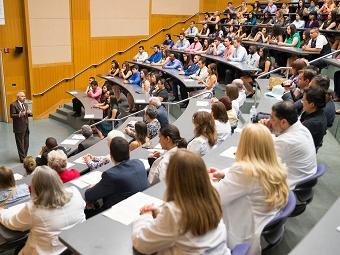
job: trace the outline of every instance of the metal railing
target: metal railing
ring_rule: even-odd
[[[171,29],[177,25],[179,24],[183,24],[190,20],[191,19],[203,13],[199,12],[198,12],[185,19],[186,20],[179,21],[170,26],[166,28],[163,28],[146,38],[140,40],[130,46],[124,50],[122,51],[118,51],[114,53],[108,57],[102,60],[98,63],[89,65],[75,74],[73,76],[64,78],[53,84],[49,87],[43,91],[32,95],[35,96],[42,96],[49,91],[60,84],[64,82],[67,82],[77,77],[89,69],[93,67],[96,68],[109,60],[117,55],[120,55],[125,53],[134,47],[139,44],[147,41],[151,39],[159,34],[163,32]]]
[[[311,61],[309,61],[309,64],[311,64],[320,60],[328,57],[334,55],[332,54],[340,53],[340,50],[337,50],[332,52],[317,58]]]

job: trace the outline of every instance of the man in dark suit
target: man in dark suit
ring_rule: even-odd
[[[91,127],[88,125],[83,125],[81,128],[81,133],[85,138],[78,146],[78,148],[77,153],[78,153],[90,147],[100,141],[100,138],[98,137],[93,136],[93,132]]]
[[[16,101],[10,104],[10,115],[13,120],[13,131],[15,135],[16,143],[19,156],[20,162],[23,162],[23,160],[27,155],[28,150],[29,146],[29,126],[28,117],[32,117],[32,113],[28,106],[25,102],[26,97],[24,92],[18,92]]]
[[[103,200],[103,206],[89,213],[86,213],[88,217],[98,213],[106,209],[136,193],[145,190],[148,186],[147,174],[143,163],[137,159],[129,160],[129,144],[124,138],[116,137],[112,139],[110,146],[110,153],[114,166],[102,173],[102,180],[94,186],[86,190],[85,195],[85,199],[89,205],[101,199]]]

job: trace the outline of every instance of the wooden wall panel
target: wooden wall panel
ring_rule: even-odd
[[[30,77],[32,85],[32,94],[41,92],[52,84],[63,78],[68,77],[82,70],[89,65],[99,62],[116,52],[124,50],[132,44],[145,37],[116,37],[94,38],[90,38],[90,7],[89,0],[71,0],[71,16],[72,50],[73,62],[70,64],[59,64],[40,66],[33,66],[30,70]],[[75,88],[82,89],[86,87],[89,76],[94,76],[100,73],[106,73],[110,67],[111,59],[96,68],[92,68],[86,71],[70,82],[65,82],[53,89],[42,97],[33,97],[33,109],[35,116],[39,118],[46,116],[46,113],[56,107],[64,101],[71,99],[64,91]],[[150,35],[158,31],[162,28],[167,27],[179,21],[186,19],[189,16],[181,15],[150,15]],[[151,48],[155,43],[160,44],[164,39],[166,33],[178,34],[189,25],[189,21],[187,24],[181,24],[177,25],[170,30],[161,33],[153,38],[149,42],[142,43],[148,52],[152,52]],[[225,6],[225,1],[220,1],[200,0],[200,10],[205,11],[222,10]],[[127,59],[131,59],[137,51],[138,45],[124,54],[118,55],[114,58],[121,63]],[[99,80],[100,84],[104,81]]]
[[[0,48],[10,48],[10,53],[6,54],[3,54],[4,69],[5,83],[7,93],[7,100],[8,112],[9,110],[9,104],[16,99],[16,93],[20,90],[26,92],[27,97],[30,98],[30,88],[28,76],[27,57],[27,47],[25,43],[25,25],[23,4],[21,0],[4,0],[6,24],[4,25],[0,25]],[[24,52],[19,55],[14,55],[14,48],[17,46],[24,46]],[[16,86],[12,86],[12,84],[16,84]]]

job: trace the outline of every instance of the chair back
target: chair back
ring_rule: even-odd
[[[239,244],[234,247],[231,252],[232,255],[247,255],[248,251],[250,247],[250,244],[246,243],[241,243],[243,244]]]

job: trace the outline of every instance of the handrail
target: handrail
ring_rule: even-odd
[[[336,53],[340,53],[340,50],[337,50],[332,52],[317,58],[313,60],[308,62],[310,64],[318,61],[322,59],[330,56]]]
[[[89,69],[93,67],[97,67],[117,55],[120,55],[127,52],[129,50],[141,43],[147,41],[151,39],[160,33],[170,29],[179,24],[182,24],[193,18],[198,15],[202,14],[204,13],[199,12],[192,15],[186,19],[175,23],[169,27],[165,28],[163,28],[153,34],[147,38],[142,39],[133,44],[124,50],[122,51],[118,51],[109,56],[98,63],[94,64],[92,64],[86,67],[72,76],[64,78],[55,83],[43,91],[39,93],[33,94],[33,96],[43,96],[44,94],[52,89],[61,83],[69,81],[77,77]]]

